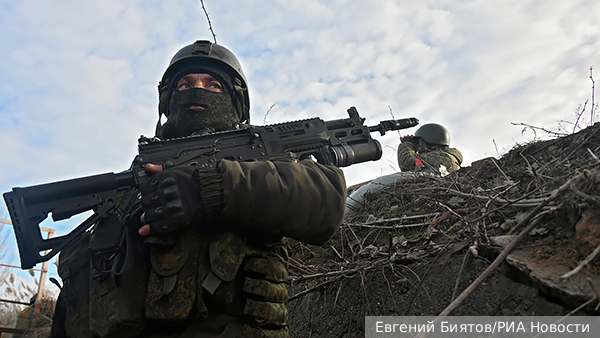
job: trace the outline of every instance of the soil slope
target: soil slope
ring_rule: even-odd
[[[399,180],[380,191],[365,196],[363,208],[346,219],[332,239],[321,248],[290,241],[290,328],[294,337],[364,337],[364,317],[368,315],[438,315],[445,311],[452,315],[599,315],[597,296],[600,287],[600,259],[595,259],[594,253],[600,246],[600,161],[600,124],[574,134],[546,141],[539,141],[516,147],[499,159],[486,158],[445,177],[420,175]],[[503,253],[496,268],[478,285],[471,284]],[[449,305],[467,289],[472,290],[465,299],[449,309]],[[522,233],[524,237],[512,249],[507,247]]]

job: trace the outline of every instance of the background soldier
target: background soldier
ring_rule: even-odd
[[[416,131],[414,136],[410,135],[401,138],[401,143],[397,149],[398,163],[401,171],[416,171],[430,172],[444,175],[459,169],[463,159],[461,152],[458,149],[449,147],[450,141],[450,135],[447,129],[440,124],[430,123],[422,126]]]
[[[335,232],[343,217],[346,190],[343,173],[337,167],[321,165],[310,160],[291,160],[240,162],[223,160],[211,168],[182,167],[164,168],[159,164],[146,166],[152,178],[137,191],[122,192],[113,214],[100,221],[106,223],[60,253],[59,272],[64,284],[59,297],[52,333],[53,337],[288,337],[287,298],[288,256],[283,236],[320,246]],[[226,48],[208,41],[197,41],[175,53],[159,85],[159,118],[156,135],[165,139],[243,128],[249,121],[249,98],[246,80],[237,58]],[[116,229],[123,232],[122,240],[115,248],[98,229]],[[160,116],[167,116],[166,124],[161,125]]]

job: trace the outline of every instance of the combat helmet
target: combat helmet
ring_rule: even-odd
[[[426,142],[433,145],[440,145],[449,146],[450,142],[450,134],[448,130],[443,126],[439,124],[434,123],[431,123],[420,126],[422,127],[418,128],[414,135],[416,137],[422,138]]]
[[[240,123],[244,123],[249,124],[249,109],[250,105],[247,81],[239,61],[231,51],[224,47],[206,40],[197,40],[197,41],[180,49],[172,58],[158,86],[159,94],[159,121],[162,114],[169,117],[169,104],[174,85],[180,77],[186,74],[197,72],[205,72],[212,73],[225,82],[223,84],[229,92],[232,98],[232,101],[240,119]]]

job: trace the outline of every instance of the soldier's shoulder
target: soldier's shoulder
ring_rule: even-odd
[[[447,152],[451,154],[461,161],[463,160],[463,156],[461,152],[456,148],[448,148]]]

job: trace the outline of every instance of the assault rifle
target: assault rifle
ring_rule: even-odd
[[[134,189],[149,178],[144,166],[149,163],[162,164],[165,169],[181,165],[189,165],[201,167],[213,167],[222,159],[239,161],[270,160],[281,158],[287,154],[299,159],[314,158],[320,163],[342,167],[362,162],[379,159],[383,152],[379,142],[371,138],[370,132],[378,131],[382,136],[387,131],[409,128],[419,124],[416,118],[383,121],[372,127],[365,126],[355,107],[348,109],[349,118],[329,121],[314,118],[264,126],[252,126],[242,129],[199,136],[164,140],[140,136],[138,145],[139,151],[129,170],[118,173],[108,173],[22,188],[16,187],[3,195],[9,211],[17,239],[22,269],[28,269],[40,262],[47,261],[80,236],[109,212],[115,205],[118,191]],[[94,212],[91,216],[66,235],[43,239],[39,225],[50,213],[55,222],[89,210]]]

